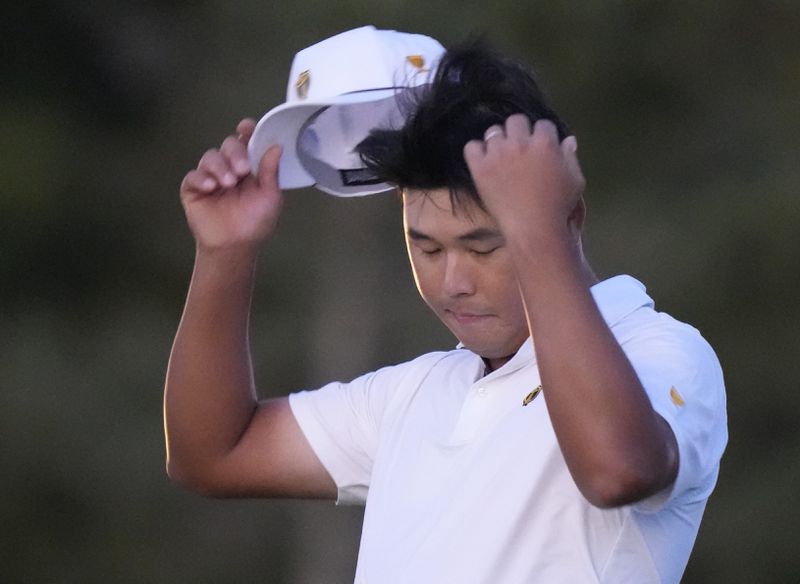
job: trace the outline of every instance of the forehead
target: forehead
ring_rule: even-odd
[[[497,225],[493,218],[474,202],[464,196],[454,207],[448,188],[421,190],[405,189],[402,194],[404,221],[407,230],[411,228],[431,235],[438,234],[443,236],[451,232],[456,235],[461,232],[478,228],[487,228],[494,229]]]

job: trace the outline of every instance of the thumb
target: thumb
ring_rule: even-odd
[[[259,185],[263,188],[270,188],[275,190],[279,190],[278,181],[279,163],[282,152],[281,146],[276,144],[267,149],[262,156],[257,169],[257,177]]]

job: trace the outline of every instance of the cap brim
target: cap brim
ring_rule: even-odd
[[[256,173],[263,154],[273,145],[277,144],[282,147],[278,179],[281,190],[307,187],[315,185],[315,180],[304,168],[298,157],[297,146],[299,132],[309,118],[321,109],[335,105],[362,103],[381,100],[396,95],[398,90],[394,89],[382,89],[341,95],[331,99],[299,103],[284,103],[267,112],[259,121],[248,144],[248,153],[252,171]],[[386,186],[384,190],[389,190],[391,186]]]

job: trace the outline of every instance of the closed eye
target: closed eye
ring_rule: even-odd
[[[432,256],[439,253],[441,250],[440,248],[430,249],[417,248],[423,253],[421,254],[423,254],[427,256]]]
[[[485,256],[490,254],[497,250],[501,246],[498,246],[487,250],[471,249],[470,252],[476,255]]]

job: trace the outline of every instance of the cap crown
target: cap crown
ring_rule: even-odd
[[[294,102],[298,103],[328,100],[337,96],[362,91],[373,91],[379,89],[416,86],[425,82],[432,64],[440,57],[444,50],[438,42],[431,38],[423,35],[376,29],[372,25],[341,33],[302,50],[296,54],[291,68],[286,96],[287,103]]]

